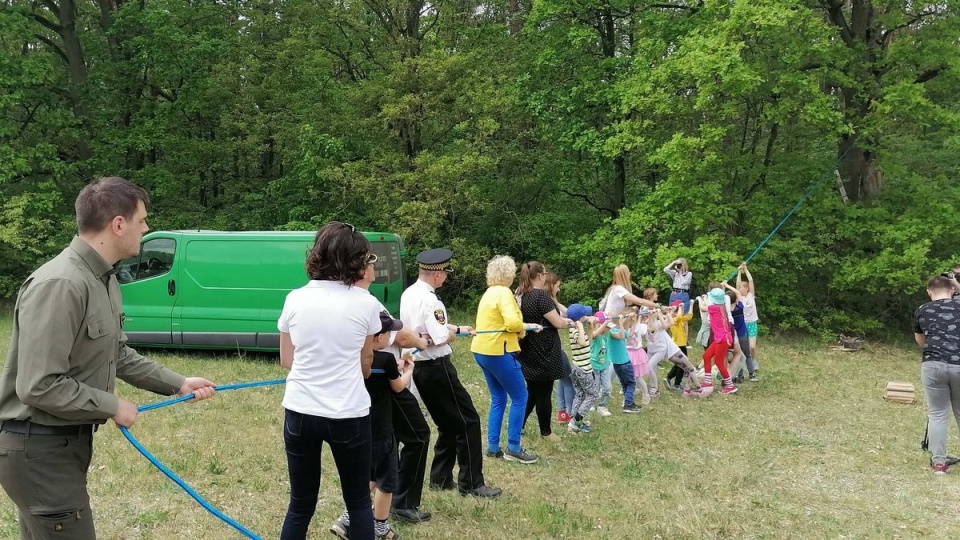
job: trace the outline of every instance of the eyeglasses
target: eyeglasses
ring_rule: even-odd
[[[367,253],[364,259],[364,264],[367,265],[374,264],[378,261],[378,257],[376,254],[372,253]]]

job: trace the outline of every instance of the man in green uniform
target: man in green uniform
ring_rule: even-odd
[[[126,345],[120,292],[115,274],[118,261],[139,254],[141,236],[148,231],[146,205],[150,201],[145,191],[120,177],[96,179],[82,190],[75,203],[78,231],[68,248],[34,272],[20,287],[15,307],[11,343],[0,381],[0,484],[18,508],[21,539],[37,540],[58,539],[85,540],[96,538],[86,485],[92,450],[92,435],[108,419],[128,428],[137,420],[137,405],[113,395],[116,376],[135,386],[164,395],[194,395],[196,401],[212,397],[214,383],[199,377],[184,377],[142,357]]]

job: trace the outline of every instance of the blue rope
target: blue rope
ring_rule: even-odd
[[[799,208],[834,171],[846,155],[853,147],[854,147],[851,143],[845,152],[832,164],[830,168],[824,171],[820,178],[806,193],[786,215],[780,222],[754,250],[743,262],[749,262],[769,241],[779,230],[794,214]],[[736,277],[738,271],[736,270],[725,280],[728,281]]]
[[[179,486],[192,498],[210,513],[248,538],[254,540],[261,540],[261,538],[213,506],[201,496],[182,479],[162,463],[139,442],[126,427],[120,426],[121,433],[146,459],[165,475]],[[218,392],[240,389],[285,384],[285,379],[262,381],[225,385],[213,387]],[[193,394],[138,407],[138,412],[144,412],[165,407],[193,399]]]

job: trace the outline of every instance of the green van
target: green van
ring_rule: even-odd
[[[158,231],[144,235],[139,255],[120,262],[117,275],[123,297],[124,329],[131,345],[142,346],[272,351],[280,349],[277,323],[287,292],[308,282],[304,267],[306,255],[313,244],[315,231],[272,232]],[[404,254],[400,237],[389,233],[364,232],[378,258],[375,281],[369,289],[396,316],[399,312],[399,301],[404,285],[402,258]]]

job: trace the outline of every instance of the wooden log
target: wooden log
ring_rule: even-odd
[[[916,398],[914,384],[907,382],[900,382],[892,381],[887,383],[884,395],[884,399],[898,403],[907,404],[911,404],[915,402]]]

